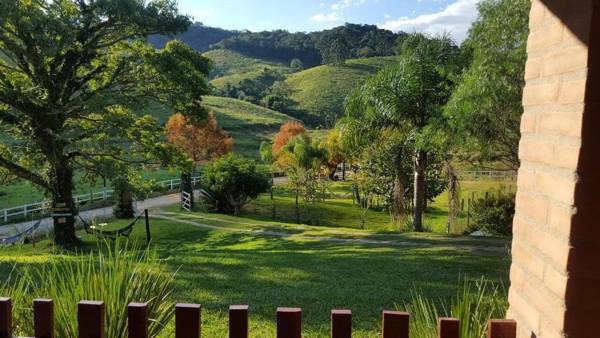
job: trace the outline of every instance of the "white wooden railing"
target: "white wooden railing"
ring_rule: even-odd
[[[18,217],[23,218],[30,214],[42,213],[50,207],[50,200],[44,200],[38,202],[2,209],[0,209],[0,218],[6,223],[9,219]],[[88,202],[105,201],[112,197],[114,190],[105,188],[104,190],[74,196],[73,198],[76,205],[80,205]],[[182,182],[180,178],[176,178],[174,179],[166,180],[157,182],[157,185],[170,191],[178,190]],[[192,184],[198,184],[200,177],[196,176],[192,178]]]

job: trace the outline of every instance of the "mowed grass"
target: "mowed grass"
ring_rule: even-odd
[[[350,233],[331,233],[326,228],[310,227],[300,231],[295,224],[264,222],[246,217],[235,217],[195,212],[171,216],[176,220],[151,219],[153,246],[168,271],[177,272],[174,297],[177,301],[203,304],[203,337],[227,337],[227,309],[230,304],[250,304],[250,337],[275,337],[275,311],[277,306],[293,306],[303,308],[303,336],[308,338],[329,336],[329,310],[336,308],[348,308],[353,310],[355,338],[377,337],[380,333],[380,318],[382,309],[395,309],[409,299],[411,290],[416,288],[436,302],[453,296],[457,291],[460,277],[478,278],[484,276],[496,282],[507,283],[509,262],[506,254],[465,249],[462,245],[488,246],[500,244],[498,239],[476,239],[474,243],[465,242],[463,237],[406,234],[387,238],[398,246],[388,243],[367,243],[333,240],[326,238],[364,238]],[[34,247],[27,245],[0,250],[0,276],[6,276],[14,263],[34,267],[58,259],[70,259],[69,254],[55,253],[49,241],[45,240]],[[144,242],[146,233],[142,222],[134,228],[131,240]],[[94,248],[94,239],[82,233],[87,249]],[[224,228],[216,230],[184,223],[180,221],[217,226]],[[280,233],[296,234],[296,236],[271,235],[274,228]],[[113,222],[110,227],[120,227],[129,221]],[[172,337],[172,323],[163,337]],[[401,243],[415,243],[421,245],[405,245]],[[354,233],[356,229],[346,229]]]
[[[344,100],[351,91],[358,86],[367,78],[383,68],[397,62],[397,57],[377,57],[362,59],[348,60],[345,65],[339,66],[325,65],[312,68],[291,75],[285,80],[292,90],[291,99],[297,103],[293,109],[298,112],[294,116],[306,121],[316,121],[323,122],[326,115],[331,113],[341,117],[344,112]]]

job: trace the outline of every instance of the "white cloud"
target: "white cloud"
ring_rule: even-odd
[[[339,13],[334,12],[326,14],[327,13],[320,13],[315,15],[310,18],[312,21],[321,22],[334,22],[341,21],[341,19],[338,14]]]
[[[481,0],[457,0],[438,13],[421,15],[414,18],[408,18],[404,17],[396,20],[390,20],[378,26],[382,28],[394,31],[402,31],[411,32],[415,31],[428,33],[434,35],[448,33],[459,42],[463,42],[472,23],[477,17],[477,3]]]
[[[352,6],[359,6],[366,3],[366,0],[341,0],[331,5],[331,9],[335,11],[341,10]]]

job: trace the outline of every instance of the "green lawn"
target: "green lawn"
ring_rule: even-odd
[[[249,218],[239,218],[196,212],[174,217],[178,220],[217,225],[226,229],[213,230],[169,220],[152,219],[151,225],[154,246],[166,267],[177,274],[174,297],[179,301],[199,303],[203,305],[203,337],[227,337],[227,307],[231,304],[250,304],[250,331],[252,337],[274,337],[275,310],[277,306],[297,306],[303,308],[303,337],[327,337],[329,330],[329,311],[333,308],[351,308],[354,315],[354,337],[376,337],[379,331],[380,314],[383,309],[393,309],[407,300],[412,289],[416,287],[434,300],[445,299],[455,294],[460,276],[478,277],[485,276],[497,282],[507,283],[509,262],[505,254],[464,249],[457,245],[499,246],[507,243],[496,239],[469,239],[436,235],[404,234],[385,238],[399,245],[392,244],[331,241],[325,238],[364,238],[349,232],[340,234],[328,232],[329,228],[309,227],[301,231],[293,224],[262,222]],[[13,263],[32,265],[45,263],[53,259],[69,259],[69,255],[55,254],[49,240],[32,245],[0,250],[0,276],[6,276]],[[145,240],[144,228],[141,224],[134,229],[132,240]],[[278,231],[303,236],[276,236],[269,234],[277,226]],[[94,247],[93,240],[87,235],[83,235],[88,248]],[[366,231],[364,236],[376,236],[379,234]],[[121,221],[110,226],[117,227],[128,222]],[[239,231],[253,229],[252,233]],[[354,233],[357,229],[345,229]],[[401,243],[420,244],[415,246]]]

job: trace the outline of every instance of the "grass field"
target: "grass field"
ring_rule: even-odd
[[[325,115],[332,114],[339,116],[343,115],[344,109],[343,104],[346,96],[369,76],[374,74],[381,69],[396,62],[397,57],[377,57],[364,59],[348,60],[345,65],[341,66],[324,65],[308,69],[291,75],[287,78],[286,83],[293,89],[291,99],[298,104],[293,108],[298,112],[295,116],[303,120],[323,122]]]
[[[168,271],[177,272],[174,297],[179,301],[201,303],[203,323],[202,336],[207,337],[227,337],[227,307],[231,304],[250,304],[250,337],[274,337],[275,310],[277,306],[297,306],[303,308],[303,336],[308,338],[327,337],[329,330],[329,311],[333,308],[348,308],[353,309],[355,338],[375,337],[379,334],[380,316],[382,309],[395,309],[407,301],[412,290],[416,288],[435,301],[447,299],[456,293],[460,277],[478,278],[484,276],[496,282],[507,283],[509,262],[506,253],[481,251],[477,247],[493,247],[502,248],[508,243],[501,239],[485,239],[427,234],[391,234],[352,228],[303,226],[282,222],[262,221],[247,215],[239,217],[194,212],[182,214],[169,214],[170,220],[152,218],[151,225],[154,247]],[[31,267],[43,265],[51,260],[70,259],[70,254],[54,254],[52,245],[47,240],[36,244],[0,250],[0,276],[5,276],[14,264],[26,264]],[[136,226],[131,240],[145,240],[143,226]],[[81,234],[89,249],[94,247],[93,240],[89,235]],[[121,221],[110,224],[114,227],[123,226],[128,221]],[[177,206],[166,209],[177,212]],[[216,227],[209,230],[201,225]],[[165,338],[173,334],[167,330]],[[159,216],[156,210],[150,214]]]
[[[213,61],[213,69],[210,74],[211,84],[218,88],[224,87],[227,83],[235,85],[246,79],[251,79],[256,77],[266,68],[286,73],[290,71],[289,67],[282,64],[259,59],[255,59],[247,57],[239,53],[230,50],[222,49],[215,49],[202,54]]]
[[[257,159],[259,147],[261,142],[272,137],[282,124],[293,119],[287,115],[244,101],[231,98],[215,97],[208,96],[204,98],[204,103],[206,107],[215,112],[220,127],[227,131],[234,139],[234,151],[247,157]]]

